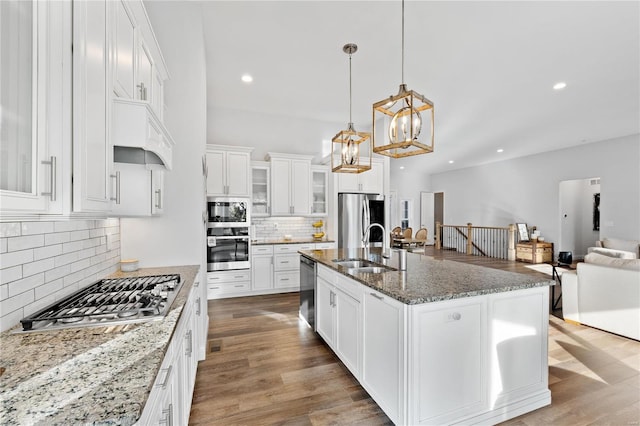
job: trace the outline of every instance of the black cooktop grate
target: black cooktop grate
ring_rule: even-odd
[[[171,274],[169,275],[160,275],[111,279],[104,279],[74,293],[21,320],[24,332],[34,329],[34,323],[41,323],[45,326],[49,326],[53,323],[63,326],[78,323],[85,325],[94,324],[98,325],[105,321],[111,322],[136,317],[156,316],[164,314],[180,287],[180,274]]]

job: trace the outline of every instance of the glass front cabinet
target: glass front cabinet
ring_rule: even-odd
[[[251,163],[252,180],[251,213],[253,217],[266,217],[270,215],[270,168],[268,162],[263,162],[255,161]]]
[[[328,212],[327,200],[328,184],[328,170],[326,166],[312,166],[311,171],[311,191],[312,195],[311,216],[326,216]]]

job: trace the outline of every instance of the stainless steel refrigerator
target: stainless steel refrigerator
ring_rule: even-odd
[[[338,248],[358,248],[363,247],[362,239],[367,226],[372,223],[378,223],[383,226],[385,214],[384,196],[375,194],[340,193],[338,196]],[[383,240],[382,230],[378,227],[375,227],[370,230],[369,239],[369,247],[381,247]]]

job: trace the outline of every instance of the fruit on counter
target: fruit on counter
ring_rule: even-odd
[[[320,233],[315,233],[311,235],[315,238],[320,238],[324,237],[325,233],[323,232],[318,232]]]
[[[313,227],[318,228],[323,226],[323,221],[321,220],[318,221],[312,224]]]

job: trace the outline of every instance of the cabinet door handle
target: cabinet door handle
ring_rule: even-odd
[[[163,409],[161,413],[165,416],[163,418],[159,420],[159,424],[170,426],[173,426],[172,417],[173,408],[171,402],[167,408],[168,409]]]
[[[158,209],[161,209],[161,191],[162,190],[158,189],[155,191],[156,199],[156,203],[155,207]]]
[[[121,180],[120,175],[120,171],[116,171],[116,173],[111,175],[110,176],[110,177],[115,179],[116,183],[116,195],[115,197],[111,197],[110,200],[114,201],[119,205],[121,200],[120,199],[120,184]]]
[[[147,99],[147,89],[144,84],[144,82],[141,82],[136,86],[139,90],[140,100],[146,101]]]
[[[160,387],[165,388],[169,381],[170,376],[172,371],[173,366],[171,364],[170,366],[162,370],[165,371],[165,375],[164,380],[156,385],[156,387]]]
[[[49,161],[41,161],[41,164],[50,165],[50,192],[41,192],[41,195],[50,196],[50,201],[56,201],[56,194],[57,178],[56,180],[57,172],[57,160],[55,156],[51,156]]]
[[[199,316],[201,315],[201,297],[198,297],[196,301],[196,315]]]
[[[187,345],[187,347],[185,351],[185,355],[190,357],[192,354],[193,347],[192,334],[192,330],[190,330],[186,333],[185,337]]]
[[[378,295],[374,293],[371,293],[369,294],[379,300],[383,300],[384,299],[383,297]]]

